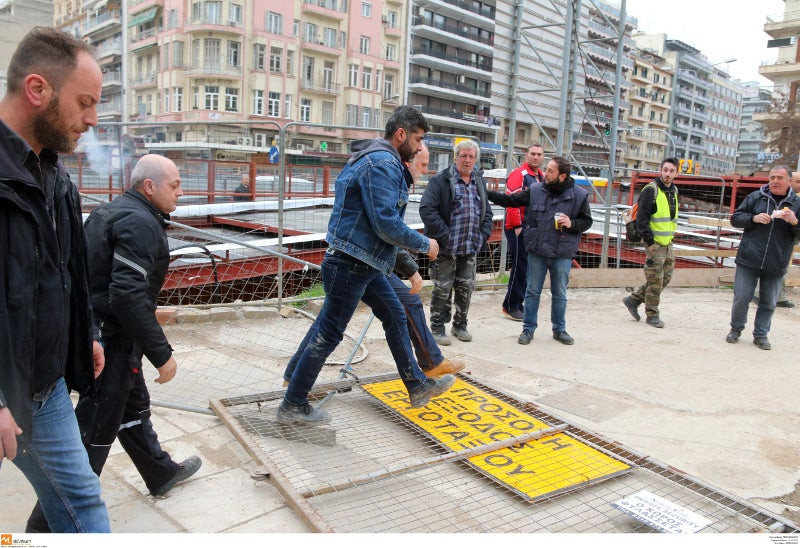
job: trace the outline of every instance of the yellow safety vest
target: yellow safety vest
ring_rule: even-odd
[[[675,198],[675,218],[670,218],[670,209],[667,194],[661,191],[657,183],[655,183],[656,199],[656,211],[651,217],[649,227],[654,237],[654,241],[663,246],[669,245],[673,240],[677,227],[678,203],[677,192]]]

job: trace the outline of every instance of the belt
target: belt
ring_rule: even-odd
[[[330,255],[350,262],[370,266],[364,262],[338,249],[329,247],[326,252]]]

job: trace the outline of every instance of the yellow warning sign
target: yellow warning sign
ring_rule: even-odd
[[[429,435],[446,447],[455,451],[470,449],[498,441],[516,437],[552,426],[545,423],[461,379],[457,379],[453,387],[446,393],[434,399],[424,408],[410,408],[407,393],[402,381],[397,380],[361,385],[368,393],[411,422],[425,430]],[[534,500],[589,482],[593,482],[610,477],[631,468],[627,464],[615,459],[567,434],[560,433],[469,458],[468,462],[477,469],[517,492]]]

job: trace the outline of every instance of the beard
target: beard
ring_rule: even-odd
[[[58,95],[54,95],[47,107],[44,111],[36,115],[32,122],[32,129],[34,137],[43,147],[50,149],[56,152],[68,153],[72,152],[76,148],[78,139],[73,137],[69,127],[62,120],[62,116],[59,109],[60,99]]]
[[[403,162],[411,162],[416,154],[418,152],[409,145],[408,138],[404,143],[399,146],[398,152]]]

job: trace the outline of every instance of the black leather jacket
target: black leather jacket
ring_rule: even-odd
[[[43,150],[40,156],[43,176],[53,188],[53,203],[49,209],[42,181],[37,181],[25,164],[36,170],[37,157],[27,144],[6,126],[0,122],[0,401],[7,405],[23,433],[20,439],[24,444],[30,440],[32,420],[31,397],[63,376],[68,386],[84,395],[94,392],[91,309],[89,304],[86,244],[83,232],[79,193],[53,151]]]
[[[91,286],[92,302],[103,337],[127,337],[134,341],[148,359],[157,367],[164,365],[172,355],[172,349],[155,315],[157,300],[169,266],[169,250],[165,227],[165,216],[159,212],[137,190],[128,190],[125,194],[95,209],[87,219],[85,226],[91,260]]]

